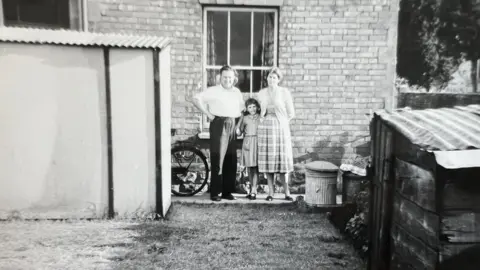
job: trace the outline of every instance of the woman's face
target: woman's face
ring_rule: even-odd
[[[257,106],[254,104],[249,104],[247,107],[247,111],[248,111],[250,115],[255,115],[257,111]]]
[[[268,85],[271,86],[277,86],[279,82],[279,78],[277,74],[273,73],[270,73],[267,78]]]

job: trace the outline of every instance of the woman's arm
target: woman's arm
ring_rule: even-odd
[[[265,93],[265,89],[264,91],[263,89],[259,91],[258,95],[258,99],[261,109],[260,113],[260,117],[264,117],[266,113],[266,106],[267,102]]]
[[[285,89],[285,103],[286,107],[287,115],[289,121],[293,119],[295,117],[295,113],[293,101],[292,95],[288,89]]]

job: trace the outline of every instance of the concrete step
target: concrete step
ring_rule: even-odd
[[[257,200],[250,200],[246,198],[246,194],[232,194],[238,199],[231,201],[233,200],[222,200],[219,202],[215,202],[210,200],[210,193],[202,193],[194,196],[188,197],[183,197],[172,195],[172,203],[198,204],[261,204],[272,205],[292,204],[292,201],[287,201],[284,199],[285,195],[279,193],[274,195],[273,201],[266,201],[267,194],[257,194]],[[337,205],[340,206],[342,205],[341,195],[337,195]],[[305,197],[305,194],[292,194],[291,196],[295,201],[299,195]],[[333,206],[327,206],[331,208]]]

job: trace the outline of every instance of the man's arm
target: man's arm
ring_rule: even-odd
[[[242,94],[240,90],[238,89],[237,88],[238,92],[238,100],[240,107],[242,115],[243,115],[243,112],[246,111],[245,102]]]
[[[243,133],[244,125],[244,115],[242,114],[238,123],[235,130],[236,130],[237,136],[239,136]]]
[[[203,95],[206,93],[202,92],[193,97],[191,101],[192,104],[209,118],[209,120],[213,120],[215,116],[209,112],[206,108],[205,104],[203,100]]]

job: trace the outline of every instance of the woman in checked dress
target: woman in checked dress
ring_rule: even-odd
[[[268,83],[268,87],[261,90],[258,94],[258,99],[261,107],[260,120],[257,133],[258,141],[258,165],[259,173],[266,173],[269,190],[267,200],[269,201],[273,200],[274,190],[273,184],[274,178],[274,174],[279,174],[280,181],[283,183],[286,200],[292,200],[289,190],[288,183],[288,174],[293,171],[293,158],[291,136],[289,121],[295,116],[293,103],[290,91],[278,85],[282,78],[282,72],[277,68],[271,69],[267,78]]]

